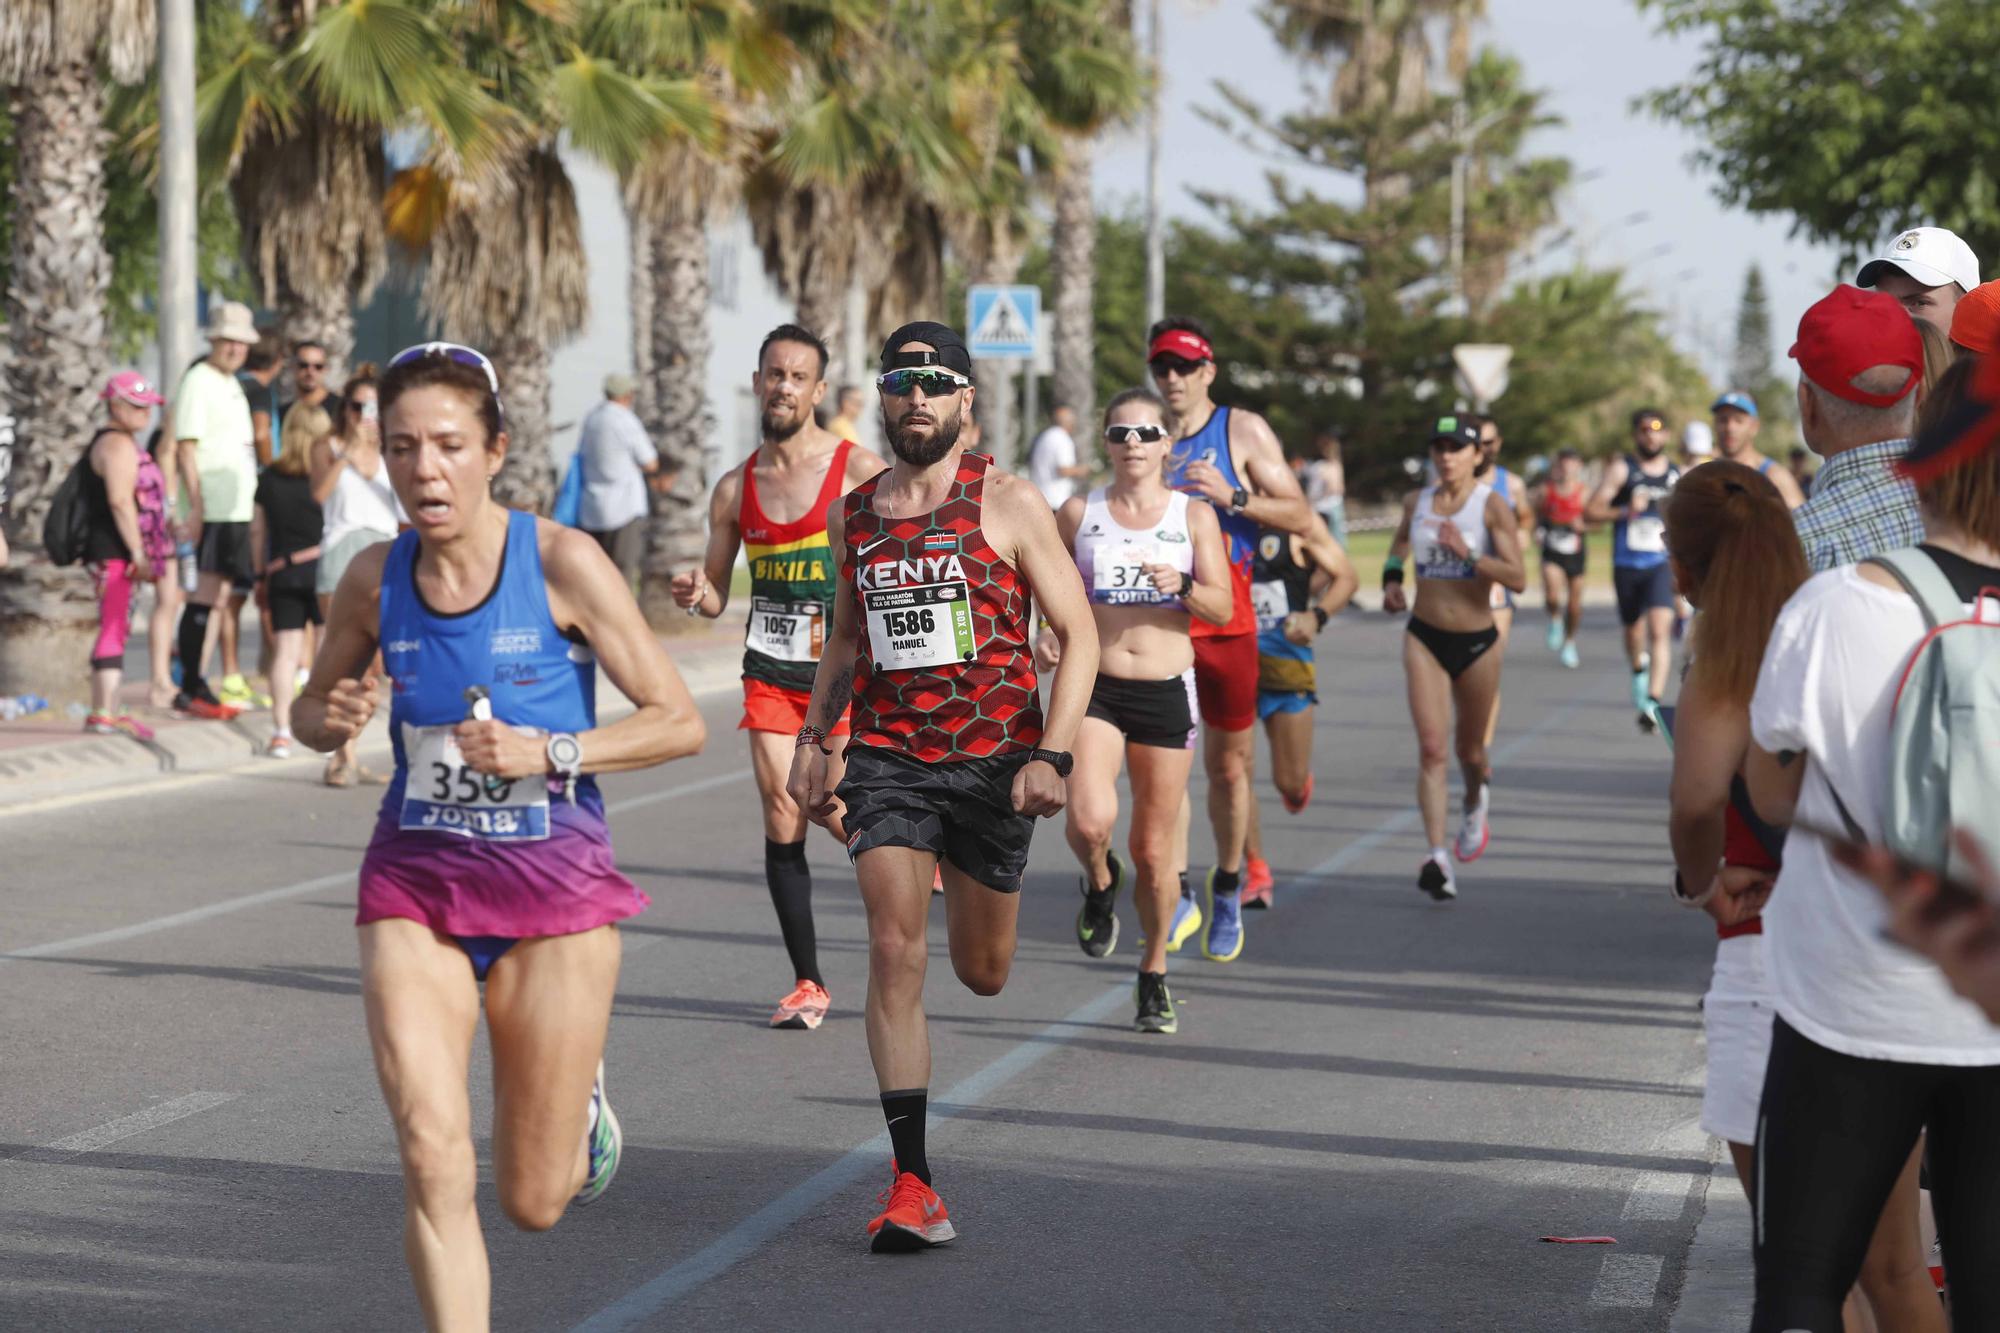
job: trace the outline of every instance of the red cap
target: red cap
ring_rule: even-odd
[[[1148,361],[1163,354],[1177,356],[1185,360],[1199,362],[1214,360],[1212,348],[1206,339],[1190,331],[1181,329],[1171,329],[1163,332],[1153,340],[1148,352]]]
[[[1955,308],[1949,333],[1952,342],[1973,352],[1988,354],[2000,349],[2000,280],[1976,286],[1960,300]]]
[[[1844,284],[1809,308],[1800,321],[1797,338],[1788,353],[1816,386],[1845,400],[1873,407],[1887,407],[1900,401],[1920,383],[1924,361],[1921,338],[1911,317],[1894,297]],[[1861,373],[1878,366],[1898,366],[1910,372],[1902,386],[1890,394],[1869,393],[1851,383]]]

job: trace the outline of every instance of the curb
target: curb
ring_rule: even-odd
[[[142,742],[126,736],[84,736],[0,751],[0,815],[20,806],[49,799],[138,787],[166,778],[244,770],[272,772],[321,764],[324,756],[304,748],[291,760],[275,761],[262,756],[274,728],[269,710],[259,710],[222,723],[191,723],[162,728],[154,741]],[[675,655],[669,642],[669,653],[697,701],[736,689],[740,680],[740,645]],[[634,711],[631,702],[599,672],[596,703],[600,722],[616,721]],[[378,713],[359,738],[363,753],[380,753],[391,746],[387,710]]]

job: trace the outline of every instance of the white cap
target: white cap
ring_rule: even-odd
[[[1683,429],[1683,448],[1688,455],[1697,457],[1710,456],[1713,452],[1713,438],[1712,429],[1708,423],[1697,421],[1691,421]]]
[[[1862,266],[1855,279],[1856,285],[1865,288],[1876,286],[1886,267],[1893,266],[1928,288],[1956,282],[1965,293],[1980,285],[1980,263],[1970,247],[1951,230],[1926,226],[1908,229],[1899,234],[1882,253]]]

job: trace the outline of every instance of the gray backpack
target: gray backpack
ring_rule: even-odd
[[[2000,588],[1986,588],[1970,619],[1957,592],[1935,561],[1919,549],[1907,548],[1873,558],[1898,580],[1921,607],[1928,625],[1897,686],[1892,709],[1891,742],[1884,833],[1889,848],[1917,865],[1948,868],[1955,877],[1969,878],[1969,870],[1952,846],[1952,827],[1968,829],[1980,839],[1990,860],[2000,866],[2000,621],[1980,618],[1985,597],[2000,599]]]

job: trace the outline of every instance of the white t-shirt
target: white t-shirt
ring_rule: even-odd
[[[172,404],[175,439],[196,441],[195,461],[200,483],[204,522],[212,523],[250,523],[258,474],[251,410],[242,388],[234,376],[219,372],[205,358],[186,371]]]
[[[1075,494],[1077,487],[1074,479],[1062,475],[1059,469],[1075,466],[1079,460],[1075,441],[1068,431],[1059,426],[1051,425],[1036,436],[1030,447],[1029,476],[1053,509],[1058,509]]]
[[[579,511],[579,527],[588,532],[613,532],[646,515],[650,509],[644,469],[658,462],[658,455],[637,415],[622,404],[608,399],[595,406],[584,418],[577,447],[583,461],[583,488]]]
[[[1787,839],[1782,870],[1763,916],[1767,968],[1779,1014],[1797,1031],[1822,1047],[1851,1056],[1935,1065],[2000,1065],[2000,1031],[1973,1004],[1955,995],[1934,963],[1883,938],[1888,909],[1879,891],[1832,860],[1822,840],[1795,825]],[[1812,577],[1784,607],[1768,644],[1751,707],[1752,737],[1766,752],[1803,751],[1809,757],[1795,817],[1824,828],[1842,828],[1828,783],[1871,839],[1881,837],[1893,698],[1902,671],[1926,628],[1922,611],[1906,594],[1865,581],[1853,566],[1843,566]]]

